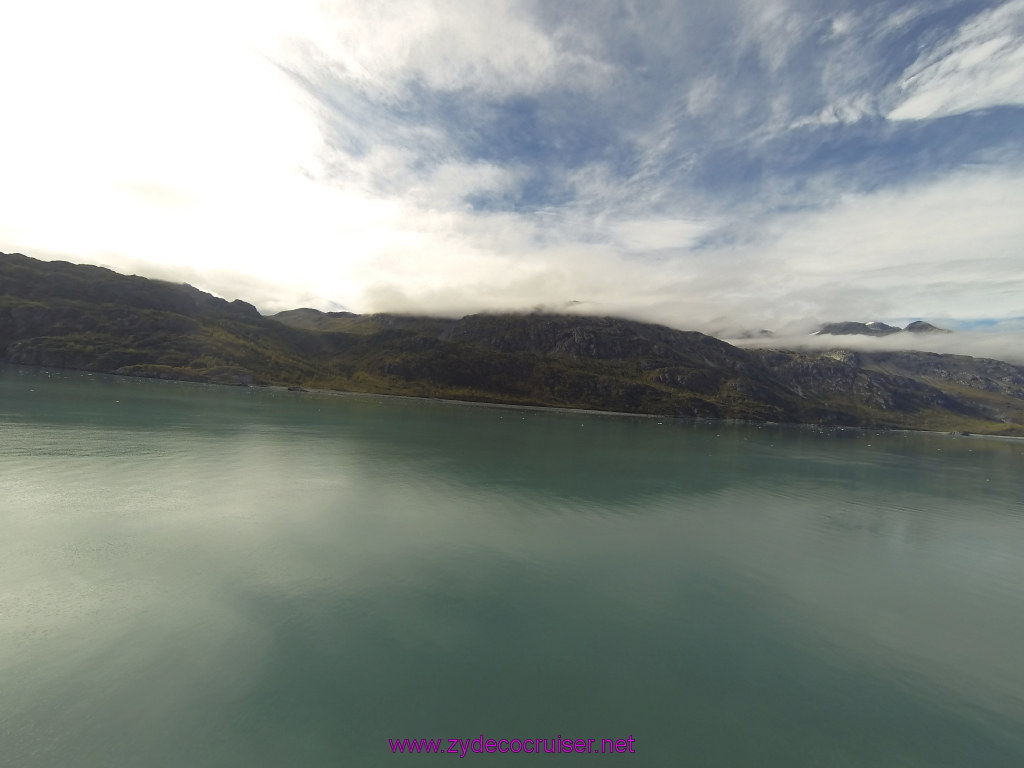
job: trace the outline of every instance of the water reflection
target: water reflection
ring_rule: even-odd
[[[1012,765],[1024,758],[1024,668],[1019,664],[1024,625],[1024,538],[1018,444],[912,435],[814,431],[510,410],[370,398],[322,397],[112,379],[0,374],[0,616],[0,752],[17,765],[386,765],[388,737],[636,736],[640,765]],[[560,756],[565,765],[591,764],[596,757]]]

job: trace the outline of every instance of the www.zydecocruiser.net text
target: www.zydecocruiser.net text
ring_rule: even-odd
[[[464,758],[472,754],[498,753],[553,754],[585,753],[590,754],[635,754],[634,744],[635,740],[632,734],[623,739],[570,739],[559,735],[553,738],[534,738],[490,739],[482,735],[471,739],[450,738],[442,739],[387,739],[393,754],[448,754]]]

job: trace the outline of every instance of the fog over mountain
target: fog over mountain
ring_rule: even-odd
[[[955,0],[937,5],[901,0],[866,6],[853,0],[764,0],[538,3],[529,0],[249,3],[184,1],[168,6],[101,0],[93,3],[8,3],[0,7],[0,67],[18,77],[0,78],[5,140],[0,143],[0,251],[111,266],[119,271],[185,282],[230,299],[243,298],[268,313],[296,307],[454,315],[580,303],[579,312],[633,317],[681,328],[786,329],[789,324],[845,319],[950,318],[999,321],[1024,316],[1024,65],[1024,1]]]
[[[740,347],[820,350],[840,348],[863,351],[894,351],[913,350],[999,359],[1018,364],[1024,364],[1024,321],[1017,320],[1004,322],[983,330],[964,330],[949,334],[913,334],[903,333],[880,337],[856,335],[822,336],[800,333],[779,334],[763,338],[724,338],[730,343]]]
[[[907,428],[1024,436],[1024,367],[986,358],[907,351],[862,353],[838,346],[822,352],[739,348],[702,333],[611,317],[545,312],[472,314],[458,319],[388,314],[324,313],[312,308],[297,308],[266,317],[248,302],[218,298],[188,285],[120,274],[93,266],[35,260],[22,254],[0,254],[0,363],[74,369],[162,379],[250,386],[270,385],[538,406],[551,406],[698,418],[719,418],[879,428]],[[878,326],[848,323],[833,327],[879,331]],[[885,338],[951,335],[897,332]]]

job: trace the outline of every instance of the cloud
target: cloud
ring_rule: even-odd
[[[283,219],[307,225],[322,201],[307,215],[302,209],[311,202],[310,188],[300,169],[314,161],[320,135],[288,82],[256,48],[256,42],[281,20],[260,6],[183,3],[172,8],[145,8],[133,3],[100,2],[5,6],[3,25],[10,33],[0,51],[0,68],[20,75],[2,81],[0,100],[8,116],[0,156],[6,182],[0,186],[0,205],[5,211],[0,238],[8,250],[60,252],[74,259],[236,266],[245,252],[270,260],[289,240],[301,242],[304,226],[292,226],[290,236],[274,223]]]
[[[789,333],[761,339],[726,339],[730,343],[742,347],[813,350],[846,349],[865,352],[882,351],[904,351],[908,350],[948,354],[956,354],[1000,360],[1024,366],[1024,352],[1020,346],[1021,328],[1003,331],[993,330],[960,332],[949,334],[924,334],[902,333],[881,337],[859,336],[813,336],[806,333]]]
[[[633,219],[616,222],[609,227],[612,240],[624,251],[640,251],[649,253],[658,251],[689,248],[695,245],[701,236],[711,229],[710,224],[697,220],[662,218],[650,218],[646,219]]]
[[[1017,244],[1024,241],[1024,224],[1013,213],[1024,201],[1024,184],[1019,173],[979,168],[923,183],[864,194],[847,194],[829,208],[791,213],[771,218],[742,250],[758,255],[767,268],[758,275],[757,293],[783,305],[799,301],[804,315],[824,321],[880,315],[961,316],[976,317],[1018,314],[1024,281],[1024,270]],[[753,292],[749,302],[764,305]],[[773,319],[761,309],[765,322]]]
[[[1018,175],[989,170],[980,170],[880,194],[845,195],[827,209],[799,211],[766,219],[740,243],[695,248],[694,244],[706,224],[684,220],[560,220],[545,226],[515,214],[453,213],[430,229],[424,219],[406,246],[366,264],[366,278],[375,278],[362,299],[370,308],[455,314],[490,309],[529,309],[539,304],[556,307],[577,300],[589,311],[628,316],[719,333],[731,322],[736,330],[778,329],[800,317],[808,328],[829,320],[914,317],[982,317],[1021,314],[1024,273],[1016,248],[1024,239],[1024,227],[1012,213],[1024,200],[1024,188]],[[650,260],[653,251],[664,251],[660,259]],[[623,247],[633,232],[640,238]],[[422,254],[433,254],[424,265]]]
[[[576,86],[599,81],[606,69],[565,36],[553,37],[538,29],[520,3],[498,0],[484,4],[467,4],[452,0],[436,0],[424,3],[417,0],[401,0],[386,3],[336,2],[324,5],[323,29],[308,40],[337,73],[377,97],[400,101],[408,97],[408,88],[418,84],[428,89],[447,92],[480,91],[498,97],[535,92],[557,81],[572,81]]]
[[[865,6],[850,0],[729,0],[719,3],[596,0],[588,4],[417,2],[181,3],[162,9],[102,0],[94,4],[9,5],[0,10],[0,27],[14,31],[0,51],[0,66],[20,76],[0,80],[0,102],[8,116],[0,157],[6,180],[0,187],[0,248],[94,263],[187,282],[274,311],[296,306],[442,313],[567,306],[703,329],[781,327],[791,323],[910,315],[980,317],[1019,316],[1022,184],[1024,118],[1013,100],[1021,41],[1019,0],[979,13],[974,0]]]
[[[893,103],[886,116],[892,120],[917,120],[953,115],[983,108],[1006,105],[1024,105],[1024,0],[1012,0],[996,8],[977,15],[962,25],[953,36],[923,53],[908,69],[889,97]]]

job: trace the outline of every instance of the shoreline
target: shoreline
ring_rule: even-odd
[[[624,417],[673,421],[692,424],[717,424],[759,427],[780,427],[815,431],[819,433],[853,432],[900,433],[939,436],[960,439],[974,438],[1024,442],[1024,436],[975,433],[968,431],[930,430],[893,427],[869,427],[842,425],[829,425],[800,422],[782,422],[641,413],[541,405],[529,405],[436,397],[314,388],[297,386],[262,384],[237,384],[194,381],[68,368],[58,368],[8,363],[0,360],[0,373],[5,369],[23,369],[46,373],[56,371],[94,376],[110,376],[125,380],[154,381],[184,385],[265,392],[280,394],[349,397],[384,398],[415,402],[431,402],[440,404],[538,412],[551,412],[563,414],[583,414],[593,416]]]
[[[250,385],[249,389],[299,395],[309,395],[375,397],[420,402],[430,402],[448,405],[480,407],[566,414],[669,420],[693,424],[719,424],[758,427],[778,427],[811,430],[821,433],[830,433],[850,431],[869,433],[900,433],[936,436],[959,439],[989,439],[1024,442],[1024,436],[987,434],[964,431],[947,431],[878,427],[864,427],[841,425],[827,425],[799,422],[780,422],[701,417],[693,417],[575,408],[560,406],[528,405],[422,396],[404,395],[301,387],[297,388],[280,385]],[[231,386],[215,384],[211,386]]]

